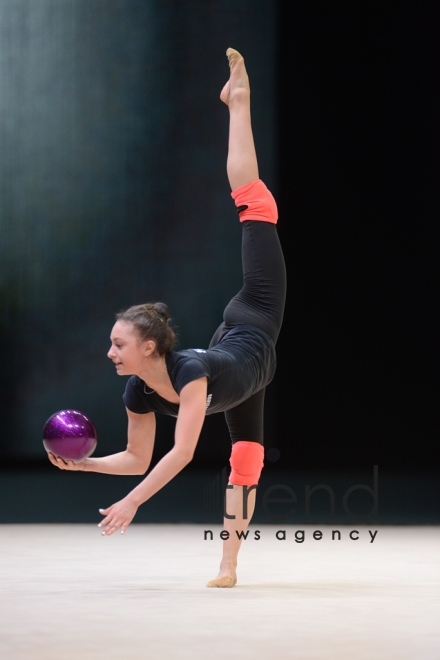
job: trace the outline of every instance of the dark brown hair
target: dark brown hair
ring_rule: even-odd
[[[136,305],[129,308],[116,314],[116,319],[133,325],[136,333],[141,341],[148,340],[153,340],[156,345],[156,350],[160,356],[164,355],[172,350],[176,342],[176,336],[169,324],[170,320],[170,315],[168,306],[160,302]]]

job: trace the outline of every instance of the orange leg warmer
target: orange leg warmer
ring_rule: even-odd
[[[238,441],[232,445],[232,450],[230,459],[231,471],[229,481],[232,485],[247,486],[257,485],[259,480],[263,466],[264,458],[264,449],[262,445],[256,442],[248,441]]]
[[[249,220],[264,221],[276,224],[278,219],[278,214],[276,202],[271,193],[263,182],[259,179],[232,191],[231,195],[235,202],[239,215],[240,223]]]

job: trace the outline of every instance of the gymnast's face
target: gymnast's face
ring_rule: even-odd
[[[107,355],[114,363],[118,375],[127,375],[140,374],[146,366],[146,361],[155,349],[154,341],[141,341],[132,324],[122,321],[117,321],[114,326],[110,335],[111,345]]]

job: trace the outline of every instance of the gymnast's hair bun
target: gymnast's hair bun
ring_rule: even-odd
[[[160,356],[169,353],[174,347],[176,340],[176,335],[170,324],[171,319],[169,309],[167,305],[161,302],[147,303],[139,305],[135,305],[117,314],[115,319],[132,324],[136,333],[141,341],[153,340],[156,344],[156,351]]]
[[[152,304],[153,309],[163,318],[163,319],[166,323],[170,318],[170,311],[168,307],[165,303],[161,302],[156,302]]]

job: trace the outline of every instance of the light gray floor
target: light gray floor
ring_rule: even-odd
[[[335,659],[438,660],[440,656],[440,527],[359,526],[359,540],[349,539],[354,526],[260,526],[261,540],[254,540],[255,525],[242,547],[239,582],[234,589],[207,589],[204,582],[215,576],[221,549],[220,526],[132,524],[126,534],[103,538],[95,525],[0,525],[0,657],[4,660],[156,659],[205,658]],[[205,528],[215,531],[215,541],[202,540]],[[295,542],[295,531],[305,529],[304,543]],[[286,541],[276,540],[275,532],[286,529]],[[333,528],[341,530],[341,541],[331,539]],[[317,528],[324,534],[321,540],[312,539]],[[373,544],[368,530],[379,530]]]

